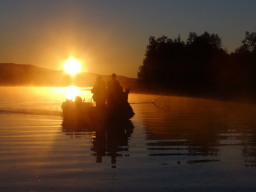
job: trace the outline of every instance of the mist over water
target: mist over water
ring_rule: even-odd
[[[135,115],[130,122],[123,125],[126,131],[114,132],[98,132],[94,130],[89,130],[84,127],[66,127],[63,123],[61,113],[61,103],[66,100],[66,88],[28,87],[1,87],[0,100],[0,191],[80,191],[123,191],[127,190],[152,191],[254,191],[256,187],[255,181],[256,155],[255,151],[256,145],[256,105],[252,103],[239,103],[196,98],[169,96],[134,94],[129,94],[129,101],[132,105]],[[90,91],[85,88],[79,88],[79,95],[89,101],[91,97]]]
[[[70,99],[74,100],[76,96],[81,96],[84,100],[88,102],[92,101],[92,95],[89,87],[77,88],[79,87],[72,86],[68,87],[0,87],[0,93],[1,91],[0,100],[0,113],[12,113],[16,114],[18,113],[22,114],[49,115],[62,115],[61,107],[61,103],[65,101],[66,99]]]

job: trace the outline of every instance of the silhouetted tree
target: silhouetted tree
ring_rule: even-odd
[[[182,67],[181,62],[185,59],[184,55],[185,51],[185,43],[178,38],[173,40],[166,37],[167,36],[163,36],[155,40],[155,37],[150,37],[145,56],[146,56],[143,62],[143,64],[140,68],[138,74],[139,79],[146,83],[151,85],[155,85],[164,87],[168,87],[172,79],[178,81],[182,80],[176,73],[181,70]]]
[[[224,54],[224,52],[221,48],[221,40],[218,35],[205,32],[199,36],[195,33],[190,33],[186,43],[180,39],[180,37],[173,40],[163,36],[157,39],[154,37],[150,37],[143,64],[139,69],[138,76],[139,80],[151,86],[155,86],[163,88],[169,88],[178,90],[201,89],[208,85],[211,80],[209,72],[210,71],[209,64],[212,59]]]
[[[188,58],[189,56],[189,65],[191,66],[191,70],[190,71],[193,75],[193,81],[190,83],[193,83],[193,88],[197,88],[202,89],[206,87],[206,86],[210,86],[210,84],[212,81],[212,68],[214,68],[215,63],[211,62],[215,59],[219,58],[221,57],[219,56],[224,54],[224,50],[222,50],[221,45],[221,39],[218,35],[214,34],[210,34],[206,32],[199,36],[195,33],[190,33],[187,40],[187,48],[189,53]]]
[[[185,90],[188,93],[216,93],[223,96],[230,96],[243,93],[247,93],[256,96],[256,32],[249,32],[245,31],[245,37],[240,47],[230,54],[226,53],[222,48],[222,42],[220,37],[216,34],[210,34],[206,32],[201,35],[191,32],[189,34],[186,42],[182,41],[179,37],[175,39],[171,39],[164,36],[159,38],[151,37],[149,39],[149,43],[147,47],[143,64],[140,66],[138,74],[138,79],[150,88],[156,87],[170,90],[183,91]]]
[[[239,91],[244,90],[251,93],[256,94],[256,83],[255,85],[256,79],[256,32],[249,33],[251,32],[246,31],[244,40],[242,41],[242,45],[238,48],[236,49],[234,53],[231,53],[229,62],[232,63],[232,68],[236,67],[237,69],[237,75],[236,77],[239,82],[236,86],[237,86]]]
[[[254,53],[256,53],[256,32],[253,32],[251,33],[247,31],[245,33],[245,38],[242,42],[242,44],[241,48],[253,54]]]

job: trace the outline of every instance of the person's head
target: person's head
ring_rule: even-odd
[[[114,72],[112,75],[112,79],[116,79],[116,74]]]

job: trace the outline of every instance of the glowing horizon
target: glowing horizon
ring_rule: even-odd
[[[138,68],[142,65],[149,38],[151,36],[160,37],[163,35],[173,39],[180,36],[182,40],[185,40],[190,32],[194,32],[199,35],[206,31],[210,33],[216,33],[222,38],[223,48],[231,52],[235,50],[240,46],[246,31],[250,32],[255,31],[255,22],[252,18],[256,17],[255,7],[256,1],[223,1],[219,0],[215,1],[148,1],[144,0],[138,1],[75,1],[63,0],[60,7],[58,1],[46,1],[42,0],[34,1],[30,1],[29,6],[26,0],[16,0],[14,4],[13,1],[1,1],[0,22],[2,26],[1,30],[0,63],[32,64],[40,67],[51,68],[57,70],[63,69],[63,59],[73,56],[87,62],[85,67],[87,72],[103,74],[111,74],[114,72],[118,74],[130,77],[137,77]]]
[[[75,97],[78,96],[80,96],[80,91],[78,87],[74,86],[69,86],[71,87],[66,87],[65,89],[65,93],[66,97],[68,100],[72,100],[75,101]]]

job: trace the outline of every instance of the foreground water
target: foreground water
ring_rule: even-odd
[[[5,87],[0,89],[1,93],[0,98],[0,191],[137,191],[256,191],[256,104],[248,104],[183,97],[131,94],[129,100],[136,114],[127,125],[128,129],[124,132],[116,133],[98,133],[84,129],[69,129],[62,125],[61,104],[70,93],[76,90],[63,88]],[[87,100],[91,98],[90,92],[84,88],[80,88],[81,96]]]

